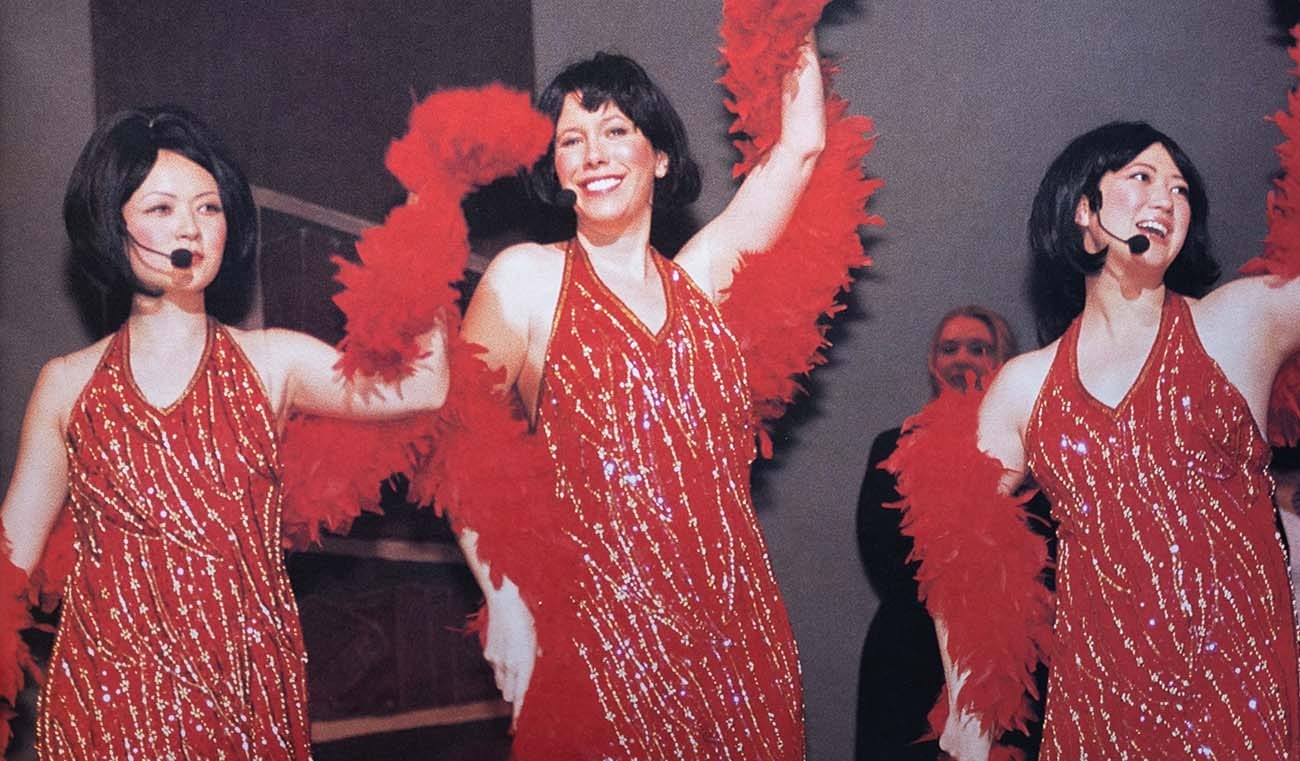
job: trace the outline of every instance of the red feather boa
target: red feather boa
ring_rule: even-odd
[[[348,378],[359,374],[391,381],[407,376],[421,352],[417,341],[441,317],[453,314],[458,292],[451,286],[462,279],[470,250],[460,199],[475,186],[531,166],[546,150],[554,130],[548,118],[532,108],[527,95],[495,84],[477,89],[453,89],[432,94],[412,110],[409,133],[389,146],[386,165],[410,193],[407,203],[393,211],[382,225],[366,230],[357,246],[360,264],[336,258],[343,290],[334,300],[348,319],[340,369]],[[452,394],[441,413],[381,424],[329,421],[304,415],[290,420],[283,442],[286,546],[301,549],[319,540],[321,529],[345,534],[361,511],[378,512],[378,484],[398,472],[413,479],[412,499],[421,500],[437,492],[434,460],[440,449],[432,443],[458,414],[453,408],[466,398],[465,388],[479,374],[465,366],[479,360],[453,346]]]
[[[1268,230],[1263,254],[1247,262],[1240,271],[1245,275],[1270,274],[1292,279],[1300,275],[1300,92],[1293,88],[1288,96],[1287,109],[1276,112],[1271,118],[1283,134],[1283,141],[1276,149],[1280,159],[1282,172],[1267,197]],[[1287,360],[1279,372],[1272,387],[1268,417],[1268,433],[1270,442],[1279,446],[1296,446],[1300,441],[1300,351]],[[1290,49],[1289,56],[1296,66],[1291,72],[1300,77],[1300,24],[1290,31],[1296,42]]]
[[[906,422],[898,450],[881,465],[897,476],[903,533],[915,539],[911,560],[919,561],[918,579],[920,596],[935,619],[944,621],[948,630],[948,653],[957,671],[971,672],[958,697],[960,708],[979,717],[981,727],[995,738],[1010,730],[1023,731],[1033,712],[1028,697],[1037,693],[1034,672],[1039,660],[1046,662],[1051,639],[1052,598],[1041,580],[1048,561],[1045,541],[1031,530],[1023,504],[1027,498],[1002,495],[999,486],[1005,472],[1000,463],[979,451],[976,443],[979,395],[947,391]],[[938,706],[931,716],[936,733],[942,731],[947,712]]]
[[[462,280],[470,249],[459,200],[473,187],[530,167],[546,150],[554,130],[548,118],[531,107],[527,94],[495,84],[477,89],[455,89],[432,94],[412,110],[409,133],[389,146],[386,165],[411,194],[407,203],[392,212],[383,225],[366,230],[356,246],[360,265],[336,258],[343,290],[334,300],[348,319],[340,369],[350,378],[359,373],[390,381],[407,375],[420,352],[416,339],[433,327],[439,315],[449,313],[459,294],[451,285]]]
[[[9,720],[15,716],[14,706],[28,674],[39,680],[40,674],[22,637],[22,631],[33,626],[29,605],[30,586],[27,574],[10,561],[10,545],[0,527],[0,753],[7,747],[11,738]]]
[[[770,251],[745,254],[722,306],[723,315],[740,342],[747,364],[752,397],[764,456],[771,456],[771,441],[763,425],[778,419],[801,388],[798,379],[825,362],[827,321],[844,308],[835,299],[852,284],[851,269],[869,265],[858,236],[859,226],[884,224],[880,218],[865,212],[866,201],[883,182],[864,178],[862,163],[873,144],[870,119],[848,115],[848,102],[828,89],[826,96],[827,143],[789,224]],[[736,116],[731,128],[742,156],[733,171],[743,175],[780,136],[783,76],[796,64],[800,44],[816,22],[825,3],[806,0],[785,2],[728,0],[724,5],[722,60],[725,72],[720,81],[734,94],[726,106]]]

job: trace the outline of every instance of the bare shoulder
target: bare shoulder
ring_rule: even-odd
[[[328,344],[306,333],[282,328],[269,328],[249,330],[226,326],[227,331],[256,371],[272,399],[279,400],[286,380],[292,367],[301,366],[302,362],[318,359],[331,366],[335,360],[335,349]]]
[[[524,242],[507,247],[494,256],[484,274],[483,282],[491,281],[497,284],[512,284],[518,281],[526,282],[537,278],[558,279],[562,276],[565,260],[565,252],[562,244],[543,244],[532,242]]]
[[[714,252],[716,248],[715,239],[717,235],[711,226],[707,225],[686,242],[672,260],[682,269],[702,291],[709,295],[712,300],[717,301],[717,284],[720,274],[713,270],[715,259]],[[728,283],[729,279],[724,278]]]
[[[319,345],[325,343],[308,334],[283,328],[267,328],[247,330],[231,326],[225,326],[226,330],[245,355],[256,364],[258,360],[266,356],[303,347]]]
[[[527,242],[508,247],[494,256],[478,285],[465,320],[473,325],[482,318],[484,310],[495,313],[509,323],[523,324],[550,314],[558,300],[565,267],[566,256],[563,244],[542,244]]]
[[[1219,332],[1238,338],[1242,330],[1260,327],[1279,320],[1294,324],[1296,311],[1300,306],[1300,277],[1289,280],[1276,276],[1259,275],[1235,279],[1217,288],[1201,299],[1187,298],[1200,334]]]
[[[49,360],[41,369],[32,394],[32,404],[57,415],[59,422],[63,424],[76,401],[99,365],[112,338],[111,334],[84,348]]]
[[[998,373],[989,391],[991,396],[996,388],[1006,394],[1018,396],[1029,396],[1030,406],[1037,396],[1056,356],[1060,343],[1059,339],[1044,347],[1021,354],[1008,361]]]

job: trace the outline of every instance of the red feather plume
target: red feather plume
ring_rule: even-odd
[[[13,707],[29,673],[39,680],[40,673],[22,636],[22,631],[33,626],[29,605],[29,580],[27,574],[10,561],[10,545],[0,527],[0,753],[8,746],[11,736],[9,721],[15,714]]]
[[[725,319],[738,340],[746,358],[756,421],[763,425],[779,418],[801,388],[799,378],[826,361],[828,320],[844,308],[835,299],[851,286],[851,269],[870,265],[857,234],[860,226],[884,224],[881,219],[864,211],[868,198],[883,182],[864,177],[862,162],[873,145],[871,121],[865,117],[848,115],[848,102],[829,90],[831,67],[827,66],[826,144],[788,226],[770,251],[745,254],[721,308]],[[824,2],[732,0],[724,3],[722,62],[726,70],[720,80],[733,94],[726,107],[736,116],[731,130],[741,155],[734,174],[746,174],[780,136],[783,78],[795,66],[800,45],[820,15]],[[770,437],[760,424],[761,453],[772,456]]]
[[[1046,542],[1029,528],[1030,515],[1022,508],[1029,495],[1013,497],[1002,494],[999,487],[1005,471],[999,462],[977,449],[976,434],[980,396],[948,390],[907,421],[897,451],[881,465],[896,475],[901,501],[893,506],[903,510],[902,532],[915,540],[910,560],[918,561],[919,595],[935,619],[944,621],[948,630],[948,651],[957,670],[971,672],[958,697],[960,707],[979,717],[982,728],[996,738],[1010,730],[1024,731],[1033,711],[1028,696],[1036,696],[1035,668],[1040,660],[1046,662],[1051,642],[1052,598],[1041,580],[1048,563]],[[940,733],[946,712],[937,706],[930,719],[941,722],[931,728]]]
[[[392,212],[383,225],[365,231],[357,246],[359,265],[339,260],[339,281],[345,288],[334,300],[348,319],[340,368],[349,379],[359,373],[391,381],[406,376],[419,354],[417,338],[433,327],[440,314],[449,314],[459,294],[450,286],[461,280],[469,257],[468,230],[458,203],[473,187],[530,167],[546,150],[554,130],[548,118],[533,109],[526,94],[495,84],[477,89],[455,89],[434,93],[413,108],[408,134],[390,145],[385,164],[411,194],[407,203]]]
[[[527,95],[495,84],[481,88],[447,90],[431,95],[412,109],[408,134],[390,145],[385,165],[411,193],[406,204],[394,210],[382,225],[365,230],[357,246],[359,264],[336,258],[342,290],[334,299],[347,318],[340,369],[349,379],[361,375],[392,381],[405,377],[422,354],[417,339],[443,318],[453,323],[458,292],[452,285],[461,280],[471,250],[460,201],[473,187],[530,166],[547,150],[553,129],[549,119],[532,108]],[[429,464],[440,450],[434,443],[454,412],[455,398],[450,397],[442,412],[384,424],[332,421],[305,416],[290,420],[283,442],[286,546],[301,548],[319,541],[321,529],[345,533],[362,511],[378,512],[379,484],[398,472],[412,478],[414,500],[433,496],[440,471]],[[453,367],[453,389],[464,390],[463,369]]]

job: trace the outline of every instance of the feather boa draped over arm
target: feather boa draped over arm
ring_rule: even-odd
[[[1274,114],[1271,119],[1282,131],[1283,141],[1277,148],[1282,172],[1267,197],[1268,230],[1263,254],[1247,262],[1240,271],[1245,275],[1273,274],[1289,279],[1300,276],[1300,95],[1294,87],[1289,94],[1287,108]],[[1291,356],[1279,371],[1272,388],[1268,417],[1268,435],[1271,443],[1280,446],[1296,446],[1300,441],[1300,352]],[[1295,41],[1288,54],[1297,68],[1291,72],[1300,76],[1300,25],[1290,31]]]
[[[830,67],[823,67],[827,74],[825,146],[788,226],[770,251],[746,253],[721,306],[725,320],[739,341],[746,359],[761,451],[768,458],[773,453],[766,425],[779,418],[801,389],[798,379],[825,361],[827,321],[844,308],[835,299],[851,285],[850,269],[869,265],[858,234],[859,226],[884,224],[881,219],[864,211],[869,196],[884,183],[863,176],[863,160],[872,147],[872,123],[867,117],[848,115],[848,102],[829,89]],[[781,135],[782,79],[796,64],[800,45],[819,17],[825,1],[727,0],[721,29],[723,84],[733,95],[725,104],[735,119],[730,129],[741,156],[733,171],[736,176],[747,174]]]
[[[960,707],[978,717],[983,729],[996,739],[1009,730],[1023,731],[1033,712],[1028,697],[1037,695],[1034,672],[1039,660],[1046,662],[1051,638],[1052,598],[1041,580],[1048,563],[1046,542],[1029,527],[1024,497],[1006,496],[999,489],[1005,471],[1001,464],[978,449],[976,439],[980,395],[946,391],[906,423],[897,451],[881,465],[896,475],[901,501],[893,506],[903,510],[902,532],[915,540],[910,560],[918,561],[919,595],[933,617],[948,626],[948,654],[957,672],[970,672],[958,698]],[[930,716],[936,733],[943,731],[946,704]]]

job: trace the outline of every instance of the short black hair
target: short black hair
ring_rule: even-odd
[[[667,176],[655,179],[653,205],[668,209],[685,207],[694,202],[700,193],[700,177],[698,167],[690,154],[684,124],[664,93],[656,86],[642,67],[628,56],[599,51],[591,59],[572,64],[559,73],[537,98],[537,109],[549,116],[553,123],[558,120],[565,98],[572,93],[580,93],[582,106],[589,111],[595,111],[609,101],[617,105],[646,137],[654,149],[665,154],[668,160]],[[535,164],[531,173],[531,186],[536,195],[545,203],[554,203],[560,187],[554,166],[554,140],[545,155]]]
[[[1074,218],[1080,200],[1086,198],[1093,210],[1100,211],[1102,203],[1099,182],[1104,174],[1121,169],[1147,148],[1158,143],[1169,152],[1187,184],[1192,220],[1182,249],[1164,275],[1164,284],[1175,292],[1196,297],[1203,296],[1220,276],[1220,266],[1212,255],[1208,227],[1209,204],[1201,174],[1177,142],[1144,122],[1111,122],[1073,139],[1049,167],[1035,195],[1027,227],[1031,261],[1030,288],[1036,314],[1040,340],[1045,344],[1060,336],[1084,306],[1085,277],[1101,270],[1107,251],[1089,255],[1084,249],[1081,231]]]
[[[250,280],[255,259],[258,234],[257,214],[248,182],[217,135],[195,116],[179,106],[166,105],[122,110],[102,120],[84,148],[68,182],[63,208],[65,227],[70,241],[73,266],[105,293],[110,303],[120,303],[135,294],[160,295],[140,282],[131,269],[126,246],[127,232],[122,208],[154,167],[159,151],[168,150],[184,156],[209,172],[217,183],[227,228],[226,241],[219,273],[205,291],[206,310],[222,322],[237,322],[246,311],[251,297]]]

